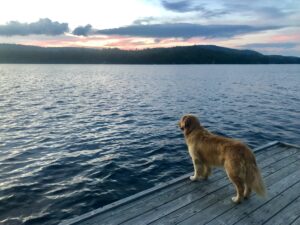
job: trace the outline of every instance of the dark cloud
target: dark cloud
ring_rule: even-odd
[[[6,25],[0,25],[0,35],[5,36],[10,36],[19,35],[23,36],[30,35],[48,35],[53,36],[63,34],[63,33],[68,31],[69,30],[68,25],[69,24],[65,23],[54,22],[47,18],[43,18],[45,19],[40,19],[39,21],[31,23],[22,23],[15,21],[8,22]]]
[[[202,18],[209,18],[218,17],[223,15],[236,14],[250,16],[258,18],[267,19],[275,19],[284,18],[293,14],[298,14],[297,10],[286,10],[282,4],[270,4],[270,2],[264,1],[252,1],[250,5],[248,1],[224,0],[209,1],[197,0],[176,0],[178,1],[170,0],[160,0],[162,6],[166,9],[174,12],[181,13],[196,12]],[[293,5],[292,1],[286,4]]]
[[[216,38],[229,38],[238,35],[256,32],[267,30],[277,29],[282,28],[277,26],[264,26],[258,27],[246,25],[204,25],[185,23],[176,23],[174,24],[163,24],[141,25],[134,25],[111,29],[107,29],[95,31],[94,34],[111,35],[138,36],[143,37],[166,38],[189,38],[193,37]]]
[[[87,35],[91,34],[92,30],[92,26],[89,24],[85,26],[80,26],[74,29],[75,30],[71,33],[78,36],[89,36]]]
[[[285,17],[291,13],[291,12],[288,13],[283,11],[283,10],[273,7],[260,7],[262,8],[252,9],[259,13],[263,16],[267,18],[281,18]]]
[[[279,48],[288,49],[293,48],[299,45],[300,45],[300,43],[290,42],[285,42],[283,43],[255,43],[243,45],[242,45],[238,47],[249,48]]]
[[[291,23],[288,18],[294,15],[299,15],[299,4],[295,5],[296,1],[280,1],[275,4],[271,1],[252,1],[250,5],[247,1],[236,1],[230,0],[232,1],[223,1],[223,9],[232,14],[243,16],[251,18],[258,20],[261,20],[260,23],[278,23],[283,24],[285,23],[288,27]]]
[[[224,10],[216,9],[212,10],[207,8],[203,3],[195,1],[188,1],[184,0],[180,1],[175,1],[162,0],[161,3],[164,8],[168,10],[181,13],[194,12],[198,12],[201,16],[202,17],[208,18],[221,16],[222,15],[228,14],[228,11]]]
[[[199,7],[199,6],[195,8],[190,4],[192,3],[185,0],[181,1],[172,1],[162,0],[161,2],[163,6],[165,9],[177,12],[186,12],[198,10],[204,8]]]
[[[202,17],[211,18],[211,17],[215,17],[227,14],[229,13],[225,10],[224,10],[217,9],[211,10],[204,6],[206,5],[198,2],[182,0],[183,1],[172,1],[162,0],[161,3],[164,8],[168,10],[181,13],[192,12],[196,12],[200,13]]]

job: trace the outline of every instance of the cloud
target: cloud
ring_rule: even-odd
[[[258,10],[259,12],[260,13],[267,18],[281,18],[285,17],[290,14],[286,12],[285,12],[281,9],[280,9],[273,7],[263,7],[259,8],[253,10]]]
[[[168,10],[174,11],[177,12],[185,12],[194,11],[199,9],[203,9],[204,8],[197,6],[199,7],[192,7],[191,2],[185,1],[186,0],[180,1],[173,1],[171,2],[166,0],[162,0],[161,2],[163,7]]]
[[[72,33],[73,34],[79,36],[89,36],[87,35],[91,34],[92,30],[92,26],[89,24],[87,25],[83,27],[84,26],[78,26],[77,29],[76,27]]]
[[[248,1],[226,0],[215,0],[211,1],[197,0],[160,0],[162,7],[167,10],[172,11],[176,13],[194,13],[199,18],[204,19],[208,19],[225,15],[233,15],[251,18],[268,19],[272,19],[276,20],[286,18],[294,14],[299,14],[297,8],[300,8],[292,1],[282,1],[275,4],[271,1],[257,1],[253,0],[250,5]]]
[[[228,11],[224,10],[216,9],[208,9],[205,4],[197,2],[191,1],[181,0],[183,1],[172,1],[162,0],[161,3],[164,8],[168,10],[180,13],[195,12],[201,13],[200,14],[201,16],[207,18],[215,17],[223,15],[228,14]]]
[[[299,43],[293,42],[286,42],[284,43],[257,43],[247,44],[239,46],[239,47],[248,48],[277,48],[290,49],[295,47],[299,45],[300,45]]]
[[[45,19],[40,19],[39,21],[31,23],[22,23],[15,21],[11,21],[9,22],[5,25],[0,25],[0,35],[3,36],[13,36],[18,35],[22,36],[33,35],[46,35],[53,36],[63,34],[63,33],[68,31],[69,30],[68,25],[69,24],[65,23],[54,22],[47,18],[43,18]]]
[[[187,23],[169,23],[167,24],[159,24],[137,25],[132,25],[118,28],[110,29],[106,29],[94,31],[95,34],[108,35],[134,36],[141,37],[167,38],[190,38],[194,37],[215,38],[228,38],[239,35],[244,34],[262,31],[269,30],[277,29],[282,28],[277,26],[262,26],[258,27],[246,25],[203,25]]]

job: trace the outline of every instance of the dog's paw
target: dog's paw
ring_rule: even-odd
[[[231,198],[233,199],[232,200],[233,202],[239,204],[237,203],[241,203],[241,198],[239,198],[236,196]]]
[[[198,181],[199,179],[199,178],[195,176],[191,176],[189,177],[191,181]]]

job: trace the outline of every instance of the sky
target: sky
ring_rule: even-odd
[[[215,45],[232,48],[255,50],[265,54],[277,54],[295,56],[300,56],[300,0],[294,0],[188,0],[73,0],[0,0],[0,43],[10,43],[48,47],[78,47],[101,48],[140,49],[158,47],[166,47],[196,45]]]

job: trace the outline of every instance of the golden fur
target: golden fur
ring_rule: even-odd
[[[250,198],[251,190],[262,196],[265,196],[265,188],[254,156],[250,149],[244,144],[236,140],[215,135],[211,133],[201,126],[199,121],[194,115],[184,115],[179,122],[179,127],[183,130],[186,143],[188,147],[188,150],[193,162],[194,170],[194,175],[189,178],[193,181],[199,180],[201,176],[207,179],[211,172],[211,167],[220,166],[224,168],[229,178],[235,186],[237,194],[232,199],[235,203],[239,203],[244,199]]]

